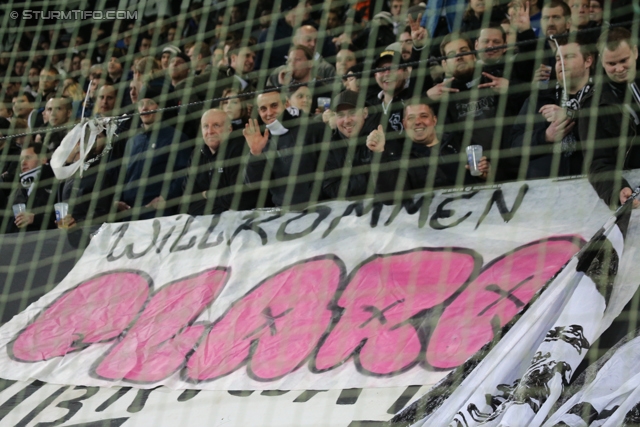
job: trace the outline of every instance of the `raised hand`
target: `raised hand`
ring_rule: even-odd
[[[530,4],[528,0],[522,4],[515,2],[515,4],[508,9],[510,21],[511,26],[516,28],[519,33],[520,33],[526,30],[531,29],[530,12]]]
[[[419,14],[415,20],[412,18],[411,14],[408,14],[407,19],[408,24],[411,29],[411,35],[413,42],[414,46],[419,49],[425,45],[427,41],[427,34],[426,29],[420,26],[420,23],[422,18],[422,14]]]
[[[265,128],[265,133],[261,135],[259,124],[257,119],[249,119],[248,123],[245,125],[245,129],[243,130],[243,134],[248,145],[250,149],[251,154],[256,155],[261,154],[263,150],[266,146],[268,141],[269,135],[269,130]]]
[[[291,83],[292,79],[292,74],[289,66],[287,65],[285,68],[278,73],[278,82],[281,86],[285,86]]]
[[[342,45],[349,45],[353,42],[351,38],[348,34],[344,33],[339,36],[332,39],[332,41],[338,50],[340,49]]]
[[[367,137],[366,144],[369,149],[373,152],[379,153],[383,152],[385,147],[386,139],[382,125],[379,125],[377,129],[373,130]]]
[[[491,88],[495,93],[500,94],[507,94],[509,87],[509,82],[507,79],[500,77],[496,77],[486,72],[483,72],[482,75],[492,81],[478,85],[478,88]]]
[[[451,78],[446,79],[441,83],[434,86],[425,93],[431,99],[435,101],[439,101],[446,93],[454,93],[459,92],[459,89],[451,88],[450,85],[454,79],[452,76]]]
[[[336,117],[334,112],[332,112],[329,108],[322,113],[322,119],[325,124],[329,125],[331,129],[336,129]]]

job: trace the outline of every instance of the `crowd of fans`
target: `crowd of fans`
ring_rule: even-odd
[[[636,83],[637,42],[628,15],[616,18],[615,7],[600,0],[563,0],[492,2],[487,0],[414,2],[390,0],[382,6],[364,0],[351,7],[339,1],[281,1],[282,9],[274,11],[266,1],[239,2],[218,11],[193,2],[187,14],[141,22],[109,22],[91,25],[88,31],[24,31],[11,53],[0,55],[2,82],[0,114],[0,205],[5,233],[56,227],[54,203],[69,202],[69,214],[58,225],[151,218],[183,212],[199,215],[274,206],[304,208],[320,201],[374,197],[385,203],[400,203],[415,193],[441,187],[587,174],[601,198],[612,207],[625,202],[635,188],[621,177],[620,171],[640,167],[640,149],[634,138],[640,119],[640,91]],[[56,179],[49,161],[75,122],[94,117],[118,117],[116,136],[100,134],[86,156],[78,143],[70,152],[65,164],[82,163],[79,172],[66,180]],[[483,147],[478,173],[470,174],[466,150],[471,144]],[[12,206],[22,203],[27,209],[14,213]]]

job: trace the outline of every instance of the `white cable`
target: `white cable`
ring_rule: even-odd
[[[563,57],[561,50],[556,38],[552,35],[551,34],[550,38],[555,44],[560,57],[561,66],[563,77],[563,83],[562,106],[566,106],[568,102],[568,91],[566,78],[566,74]]]
[[[85,111],[86,105],[88,101],[92,84],[93,80],[90,80],[88,88],[82,107],[82,111],[81,118],[84,118],[85,116]]]

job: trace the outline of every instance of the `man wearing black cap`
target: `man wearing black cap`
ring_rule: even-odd
[[[377,95],[369,100],[370,105],[375,106],[375,111],[380,117],[379,123],[382,124],[385,131],[394,131],[401,132],[403,129],[402,121],[403,115],[403,102],[412,96],[413,91],[410,85],[410,81],[411,67],[402,66],[404,62],[401,57],[401,53],[393,50],[385,50],[379,55],[374,64],[375,69],[384,68],[390,68],[384,71],[375,72],[375,78],[378,85],[381,90]]]
[[[334,98],[333,103],[335,110],[336,129],[332,133],[330,149],[325,167],[326,177],[322,182],[323,195],[324,199],[342,199],[373,194],[375,187],[370,181],[370,171],[375,155],[366,145],[366,139],[375,126],[372,120],[368,120],[368,109],[364,104],[364,99],[356,92],[346,90]],[[377,127],[382,130],[382,124]]]
[[[141,91],[140,100],[137,105],[144,131],[129,140],[127,150],[129,154],[125,161],[126,167],[123,191],[119,200],[114,203],[118,211],[125,211],[138,206],[141,210],[125,216],[125,220],[138,219],[145,219],[170,214],[175,210],[174,206],[165,206],[166,202],[181,196],[184,178],[175,178],[173,174],[187,167],[192,146],[186,144],[187,136],[169,126],[161,126],[161,113],[144,114],[156,110],[160,107],[161,88],[152,86],[144,86]]]
[[[263,134],[257,120],[251,118],[242,133],[250,149],[250,157],[246,169],[245,182],[249,184],[253,183],[268,182],[263,188],[268,186],[272,201],[277,206],[302,205],[312,201],[314,191],[314,176],[317,166],[317,149],[313,146],[323,141],[324,127],[321,123],[316,123],[303,116],[294,116],[285,107],[282,94],[276,90],[257,95],[255,108],[266,128]],[[286,181],[273,185],[270,181],[287,179]]]

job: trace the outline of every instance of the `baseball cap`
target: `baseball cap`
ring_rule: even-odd
[[[336,112],[341,110],[341,109],[360,108],[364,107],[364,99],[360,100],[359,93],[349,90],[345,90],[336,96],[333,101],[332,105]]]

